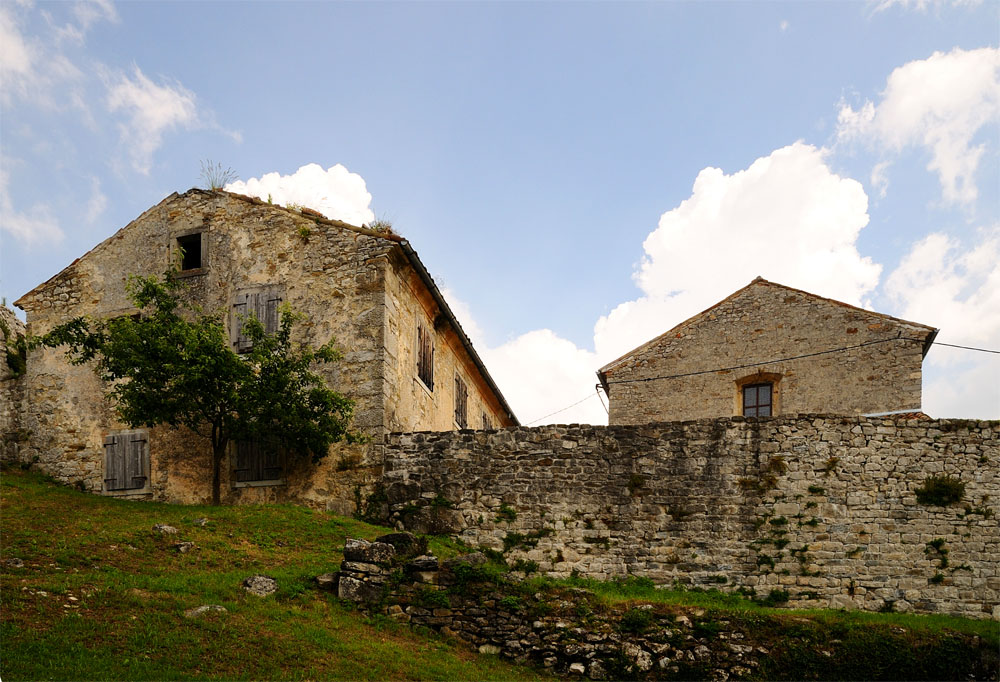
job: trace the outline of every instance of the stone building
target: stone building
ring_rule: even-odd
[[[764,416],[815,413],[854,415],[921,411],[921,363],[938,331],[926,325],[902,320],[757,278],[729,297],[601,368],[597,374],[610,400],[610,425],[738,416]]]
[[[160,275],[176,262],[193,303],[224,315],[234,350],[243,350],[248,340],[240,334],[240,316],[254,311],[267,328],[277,324],[277,306],[284,301],[307,318],[294,328],[298,340],[317,347],[334,338],[344,358],[321,369],[330,386],[356,401],[353,428],[372,437],[366,446],[340,445],[318,465],[294,464],[276,452],[263,452],[252,444],[234,445],[223,483],[225,502],[295,501],[351,512],[357,488],[377,474],[383,435],[392,431],[491,429],[519,423],[429,274],[408,242],[397,235],[326,219],[309,209],[291,210],[230,192],[194,190],[171,195],[14,304],[26,311],[29,334],[39,335],[78,315],[102,318],[135,313],[125,288],[129,274]],[[210,445],[189,433],[164,427],[130,430],[116,420],[92,368],[69,365],[62,349],[37,349],[30,353],[24,387],[26,394],[18,428],[32,435],[18,457],[33,462],[60,480],[97,492],[179,502],[201,502],[209,499],[211,484]]]

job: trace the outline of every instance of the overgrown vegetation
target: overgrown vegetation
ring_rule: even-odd
[[[224,189],[226,185],[231,183],[238,179],[238,174],[230,167],[224,168],[221,163],[214,163],[210,160],[202,160],[200,177],[204,184],[206,189],[216,191]]]
[[[965,494],[965,484],[958,479],[948,476],[931,476],[925,480],[923,485],[914,491],[919,504],[931,506],[947,506],[961,501]]]
[[[22,376],[26,370],[26,366],[27,346],[25,336],[19,333],[15,335],[6,321],[0,317],[0,330],[4,337],[4,347],[3,349],[6,363],[14,378]]]
[[[467,647],[438,637],[421,636],[383,617],[366,618],[314,586],[313,576],[337,569],[342,558],[339,552],[348,536],[372,539],[388,530],[327,513],[286,505],[228,507],[186,506],[126,501],[86,494],[52,484],[38,474],[13,470],[0,472],[0,512],[4,521],[0,554],[0,640],[0,675],[5,681],[59,679],[148,680],[260,679],[264,680],[541,679],[539,673],[470,652]],[[250,595],[240,587],[241,580],[261,572],[276,578],[280,591],[266,599]],[[460,552],[454,544],[431,537],[429,551],[443,558]],[[184,610],[213,603],[228,610],[187,619]],[[161,536],[150,531],[156,522],[178,527],[179,535]],[[173,545],[180,541],[194,541],[194,550],[180,554]],[[16,557],[24,563],[18,568],[5,561]],[[203,527],[194,524],[201,516],[208,519]]]

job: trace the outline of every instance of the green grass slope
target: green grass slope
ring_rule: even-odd
[[[295,506],[207,507],[128,502],[83,493],[47,482],[42,476],[9,469],[0,475],[0,677],[4,680],[174,680],[207,679],[488,680],[539,679],[539,674],[434,637],[423,637],[389,621],[367,619],[313,586],[314,576],[338,569],[345,537],[374,538],[386,529]],[[241,581],[258,572],[277,579],[278,593],[262,599],[243,591]],[[228,612],[185,618],[185,610],[210,603],[224,606]],[[161,535],[150,530],[159,522],[178,528],[178,535]],[[182,541],[195,542],[195,549],[182,554],[173,546]],[[455,552],[444,543],[432,543],[433,550],[444,556]],[[192,523],[202,516],[209,520],[203,527]],[[14,558],[24,561],[20,568],[10,564]]]

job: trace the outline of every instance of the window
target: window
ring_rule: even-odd
[[[104,463],[104,487],[106,492],[133,491],[146,489],[149,478],[149,464],[148,439],[146,431],[125,431],[115,434],[108,435],[104,441],[105,454]]]
[[[743,416],[751,417],[772,416],[772,383],[760,383],[744,386],[743,389]]]
[[[260,290],[245,290],[237,293],[232,309],[231,332],[232,347],[239,353],[247,352],[252,349],[253,344],[249,337],[244,333],[243,326],[244,322],[251,314],[261,322],[267,335],[276,334],[280,325],[279,307],[282,300],[279,290],[273,288],[267,288]]]
[[[468,424],[467,419],[467,412],[468,394],[467,387],[464,381],[456,373],[455,380],[455,421],[458,426],[463,429],[467,428]]]
[[[429,390],[433,391],[434,385],[434,356],[433,333],[428,330],[424,325],[420,324],[417,330],[417,373],[418,377]]]
[[[203,268],[202,247],[202,232],[191,233],[177,237],[177,246],[181,252],[181,271],[197,270]]]
[[[481,419],[482,423],[482,430],[491,430],[494,428],[493,425],[492,420],[488,414],[483,410]]]
[[[280,482],[283,474],[283,469],[279,449],[272,444],[259,440],[252,440],[236,441],[236,465],[234,471],[234,480],[237,487],[241,484],[249,484],[267,482],[271,483]]]

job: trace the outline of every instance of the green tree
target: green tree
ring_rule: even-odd
[[[325,457],[332,442],[361,440],[348,427],[353,410],[353,401],[331,390],[312,369],[314,363],[328,363],[341,358],[331,341],[317,350],[291,342],[291,330],[298,317],[285,306],[281,311],[279,329],[269,336],[260,322],[252,315],[243,321],[243,332],[252,342],[252,349],[240,356],[232,350],[220,315],[209,315],[182,302],[182,283],[169,271],[162,281],[155,277],[131,277],[128,285],[129,295],[142,314],[101,320],[79,317],[60,325],[33,343],[50,347],[68,346],[67,354],[74,365],[92,362],[120,419],[131,427],[165,425],[185,428],[210,441],[213,453],[212,501],[220,504],[221,466],[229,443],[243,439],[256,439],[283,448],[291,457],[310,457],[314,463]]]

